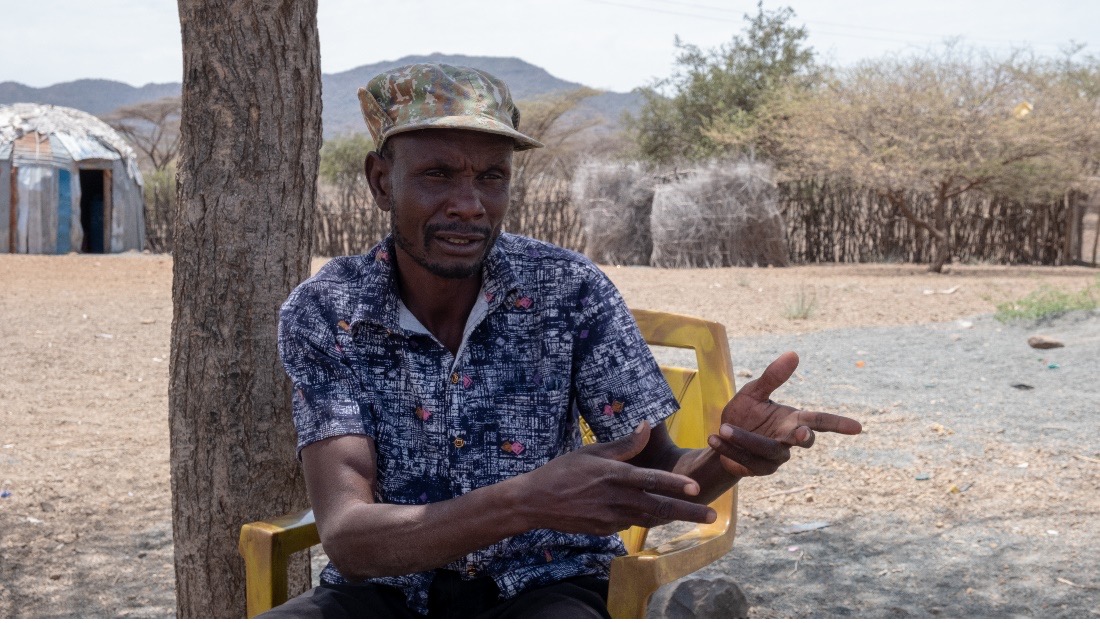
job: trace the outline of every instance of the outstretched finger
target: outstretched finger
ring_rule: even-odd
[[[769,364],[762,375],[758,378],[744,385],[741,392],[762,402],[769,400],[772,393],[789,379],[797,367],[799,362],[798,354],[792,352],[787,352],[782,354]]]
[[[862,424],[854,419],[830,413],[810,411],[798,411],[797,416],[798,424],[819,432],[831,432],[849,435],[859,434],[862,430]]]
[[[794,413],[798,425],[779,441],[787,445],[808,448],[813,446],[815,439],[814,431],[821,432],[832,432],[853,435],[860,433],[863,428],[858,421],[845,417],[823,412],[800,411]]]

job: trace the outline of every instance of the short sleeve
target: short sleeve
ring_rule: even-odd
[[[592,268],[594,275],[582,288],[573,375],[578,409],[600,441],[617,439],[630,433],[644,420],[656,425],[677,411],[679,407],[633,317],[616,288],[598,269]]]
[[[354,351],[347,321],[336,317],[330,306],[323,305],[315,283],[308,282],[294,291],[281,309],[279,328],[279,352],[284,366],[293,383],[293,418],[297,433],[297,456],[305,446],[329,437],[352,434],[374,436],[374,426],[369,405],[365,404],[362,389],[351,359]]]

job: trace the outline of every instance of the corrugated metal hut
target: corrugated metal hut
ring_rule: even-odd
[[[103,253],[142,249],[145,237],[142,180],[134,151],[110,126],[92,115],[72,108],[34,104],[0,105],[0,252],[53,254],[73,251]]]

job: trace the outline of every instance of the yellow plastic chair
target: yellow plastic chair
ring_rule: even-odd
[[[699,369],[662,366],[662,371],[681,406],[681,410],[665,421],[671,436],[680,447],[705,448],[707,436],[719,429],[722,409],[734,394],[734,382],[726,332],[722,325],[687,316],[643,310],[632,310],[644,338],[651,345],[694,349]],[[612,560],[608,604],[609,611],[614,618],[645,618],[650,597],[660,586],[687,575],[717,560],[732,548],[735,533],[737,494],[735,487],[710,503],[719,516],[713,524],[698,525],[689,531],[655,547],[645,548],[647,529],[636,526],[620,532],[629,554]],[[312,509],[276,518],[250,523],[242,527],[239,548],[246,565],[247,615],[253,617],[287,601],[287,562],[290,554],[320,543]],[[581,424],[586,443],[595,439],[582,419]]]

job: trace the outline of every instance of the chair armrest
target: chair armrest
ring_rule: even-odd
[[[661,586],[700,569],[720,558],[731,550],[735,537],[737,492],[735,486],[710,504],[718,511],[718,519],[712,524],[700,524],[693,529],[663,544],[612,560],[608,602],[609,613],[615,618],[645,618],[650,597]]]
[[[239,544],[239,551],[244,559],[246,570],[246,584],[247,616],[253,617],[285,602],[288,597],[287,565],[290,554],[317,545],[320,541],[312,509],[251,523],[242,526]]]

